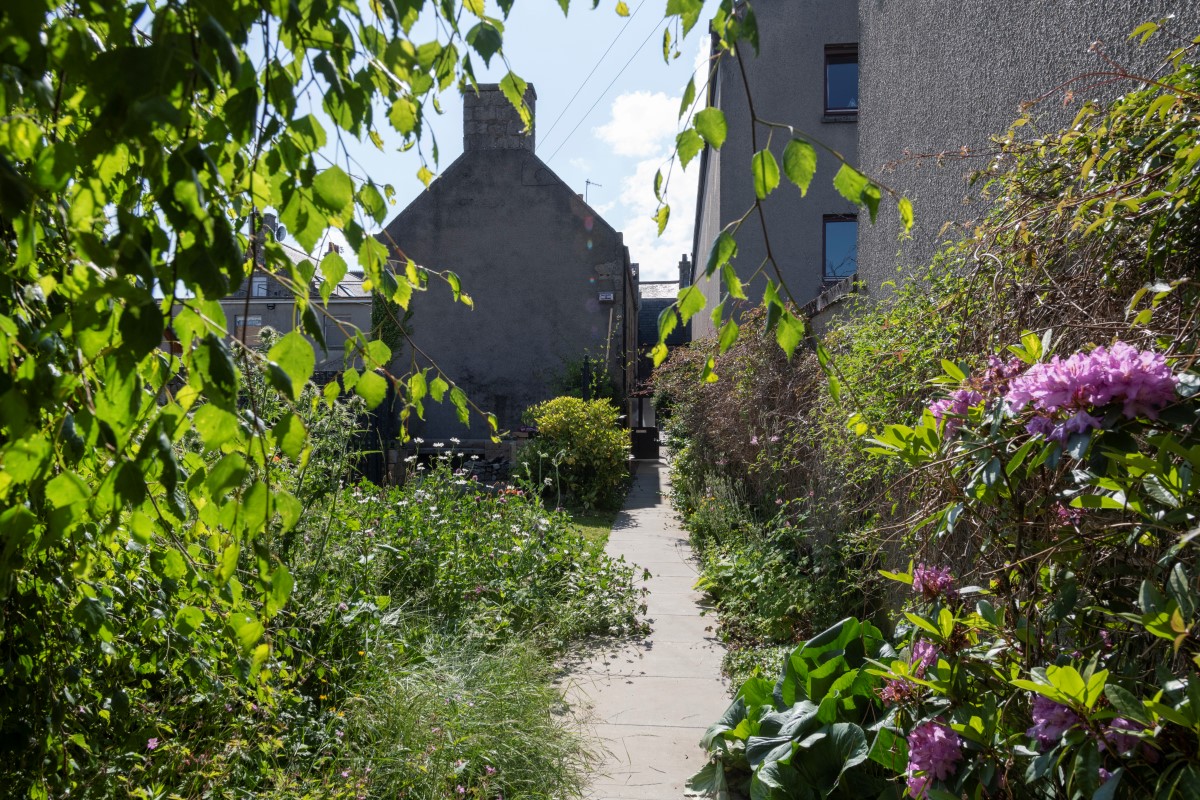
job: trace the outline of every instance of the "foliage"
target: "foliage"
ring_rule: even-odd
[[[539,487],[545,487],[547,495],[553,492],[560,501],[564,499],[585,509],[610,508],[618,505],[628,482],[628,462],[630,447],[627,430],[619,425],[619,410],[604,399],[586,401],[572,397],[559,397],[534,406],[530,412],[538,431],[537,438],[518,453],[519,469]]]
[[[701,743],[713,759],[689,782],[690,789],[703,793],[724,797],[727,783],[749,781],[749,795],[754,798],[821,797],[849,798],[887,797],[888,779],[905,760],[904,742],[881,707],[876,691],[881,681],[871,673],[870,661],[896,655],[876,627],[848,617],[794,649],[784,661],[783,673],[776,683],[754,676],[741,685],[735,698],[721,719],[708,728]]]
[[[1198,379],[1194,371],[1196,228],[1200,134],[1194,120],[1200,77],[1185,48],[1170,54],[1176,71],[1103,106],[1088,104],[1070,129],[1026,143],[1010,133],[983,181],[997,204],[981,226],[938,258],[948,276],[924,282],[932,314],[910,318],[875,315],[901,324],[835,323],[831,337],[833,388],[856,405],[848,424],[896,487],[865,504],[885,523],[868,532],[883,555],[907,551],[917,563],[882,574],[911,592],[889,625],[901,654],[870,666],[892,730],[908,754],[891,768],[914,797],[1108,798],[1125,796],[1190,797],[1200,783],[1200,729],[1194,716],[1200,653],[1194,645],[1197,592],[1195,553]],[[861,367],[873,334],[882,348],[878,381]],[[934,397],[916,407],[915,377],[929,375]],[[900,391],[877,388],[904,375]],[[811,797],[802,787],[779,796]],[[903,293],[898,308],[913,308]]]
[[[567,396],[590,400],[603,399],[608,400],[619,407],[623,399],[619,396],[617,383],[609,371],[602,352],[599,356],[586,355],[578,359],[565,360],[559,372],[551,382],[551,389],[559,396]]]

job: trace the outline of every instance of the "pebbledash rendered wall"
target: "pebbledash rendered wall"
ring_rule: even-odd
[[[829,45],[853,45],[859,39],[854,0],[761,0],[752,3],[760,32],[760,56],[746,46],[745,71],[758,118],[791,125],[855,160],[858,132],[854,117],[830,117],[825,115],[825,48]],[[696,283],[705,293],[709,310],[716,305],[722,285],[717,275],[706,281],[702,276],[713,241],[723,227],[744,214],[754,202],[749,106],[737,60],[723,57],[708,102],[725,112],[729,136],[719,152],[706,148],[698,162],[700,171],[693,254]],[[764,204],[771,248],[790,291],[800,305],[814,300],[823,290],[823,215],[854,214],[855,209],[831,187],[837,167],[833,159],[822,153],[818,159],[818,171],[805,198],[786,179]],[[743,278],[754,272],[767,254],[759,219],[752,217],[740,229],[735,265]],[[692,338],[699,339],[715,332],[707,310],[693,319]],[[782,151],[791,137],[783,130],[775,130],[771,150],[782,165]],[[752,301],[759,301],[766,279],[760,275],[746,291]],[[758,126],[758,148],[765,147],[770,129]]]
[[[916,224],[911,241],[900,242],[894,203],[882,208],[877,225],[859,225],[859,276],[868,292],[881,297],[889,293],[885,282],[902,280],[908,268],[927,263],[943,243],[958,237],[987,208],[967,179],[984,165],[990,136],[1004,133],[1020,114],[1020,103],[1050,94],[1036,109],[1037,126],[1048,132],[1069,124],[1085,98],[1113,96],[1130,88],[1129,82],[1096,86],[1092,79],[1061,87],[1065,81],[1092,70],[1109,68],[1088,46],[1099,40],[1108,56],[1145,74],[1153,74],[1171,48],[1200,34],[1200,2],[1123,0],[921,0],[860,0],[860,97],[858,158],[864,169],[907,194],[914,203]],[[1143,48],[1129,42],[1128,32],[1144,21],[1161,19],[1171,13],[1176,16]],[[1037,132],[1033,125],[1019,129],[1025,136]],[[965,147],[972,158],[955,157]]]
[[[495,413],[502,429],[516,428],[526,407],[554,396],[553,384],[568,362],[608,354],[610,372],[622,391],[632,390],[637,293],[629,255],[622,237],[534,154],[534,136],[523,134],[515,111],[494,85],[480,85],[478,94],[464,95],[464,152],[378,235],[396,260],[407,257],[431,269],[456,271],[474,302],[474,309],[452,302],[446,284],[432,279],[428,291],[413,298],[412,341],[483,409]],[[479,437],[488,431],[478,422],[468,431],[458,422],[452,406],[426,402],[424,421],[413,420],[412,433],[426,438]],[[533,108],[535,96],[531,85],[526,100]],[[612,292],[612,302],[601,299],[601,292]]]

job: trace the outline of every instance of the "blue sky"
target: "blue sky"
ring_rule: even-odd
[[[514,71],[537,88],[536,152],[564,181],[582,195],[586,179],[601,185],[588,188],[588,202],[615,228],[623,232],[633,261],[641,265],[643,281],[676,279],[679,256],[691,250],[698,158],[682,175],[676,167],[668,197],[672,208],[671,223],[661,239],[651,218],[656,206],[652,187],[654,172],[668,160],[679,125],[677,114],[681,95],[707,45],[703,19],[680,46],[682,55],[667,65],[662,56],[663,0],[627,0],[631,16],[624,19],[615,13],[616,0],[605,0],[593,11],[588,0],[575,0],[566,18],[555,0],[517,0],[505,25],[505,50]],[[391,218],[424,189],[415,176],[420,164],[415,152],[397,153],[398,137],[389,139],[386,122],[380,128],[386,147],[383,153],[369,143],[349,143],[353,156],[376,182],[391,183],[397,191]],[[450,165],[462,150],[462,100],[453,88],[441,98],[442,115],[426,122],[438,139],[440,172]],[[488,70],[475,58],[479,82],[498,82],[506,70],[498,57]],[[500,16],[491,1],[487,13]]]

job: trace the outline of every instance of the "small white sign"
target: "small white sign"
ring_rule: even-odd
[[[599,291],[599,302],[607,302],[609,303],[614,302],[614,291]]]

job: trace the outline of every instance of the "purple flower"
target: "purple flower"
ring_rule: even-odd
[[[911,654],[911,662],[914,668],[914,673],[918,678],[923,677],[928,668],[936,665],[938,658],[938,651],[935,645],[925,640],[919,640],[913,644]]]
[[[1141,740],[1134,734],[1143,732],[1144,726],[1122,717],[1117,717],[1112,720],[1103,735],[1103,740],[1099,743],[1098,747],[1101,752],[1110,747],[1119,754],[1126,754],[1137,748]]]
[[[947,568],[927,567],[924,563],[920,563],[913,571],[913,590],[929,599],[933,599],[944,594],[948,596],[953,593],[953,578]]]
[[[904,701],[910,698],[914,693],[914,685],[906,680],[887,680],[882,688],[878,690],[879,697],[885,704],[890,705]]]
[[[1031,715],[1034,725],[1027,730],[1026,734],[1037,742],[1040,748],[1048,748],[1056,745],[1066,732],[1080,723],[1080,717],[1069,708],[1041,695],[1034,695],[1031,707]]]
[[[966,389],[960,389],[951,393],[948,398],[941,399],[930,405],[929,410],[934,417],[938,426],[942,426],[944,420],[944,436],[948,438],[954,434],[967,415],[971,407],[981,402],[983,398],[977,391]]]
[[[753,445],[757,446],[759,442],[757,436],[753,435],[750,440],[750,444]]]
[[[1056,355],[1051,361],[1032,365],[1024,374],[1013,379],[1005,396],[1006,402],[1016,411],[1030,404],[1037,410],[1051,413],[1064,409],[1080,410],[1089,407],[1100,407],[1119,402],[1126,419],[1144,415],[1154,418],[1159,410],[1175,398],[1177,379],[1172,373],[1163,355],[1152,351],[1141,351],[1123,342],[1116,342],[1110,350],[1100,346],[1088,353],[1076,353],[1064,360]]]
[[[157,748],[160,742],[159,738],[151,738],[147,740],[146,748],[149,750],[153,750]]]
[[[934,720],[917,727],[908,735],[909,759],[907,767],[909,792],[913,798],[924,798],[930,781],[935,778],[943,781],[955,773],[957,762],[962,760],[962,739],[939,720]]]
[[[488,776],[493,775],[497,772],[496,768],[490,765],[485,766],[485,771]]]

